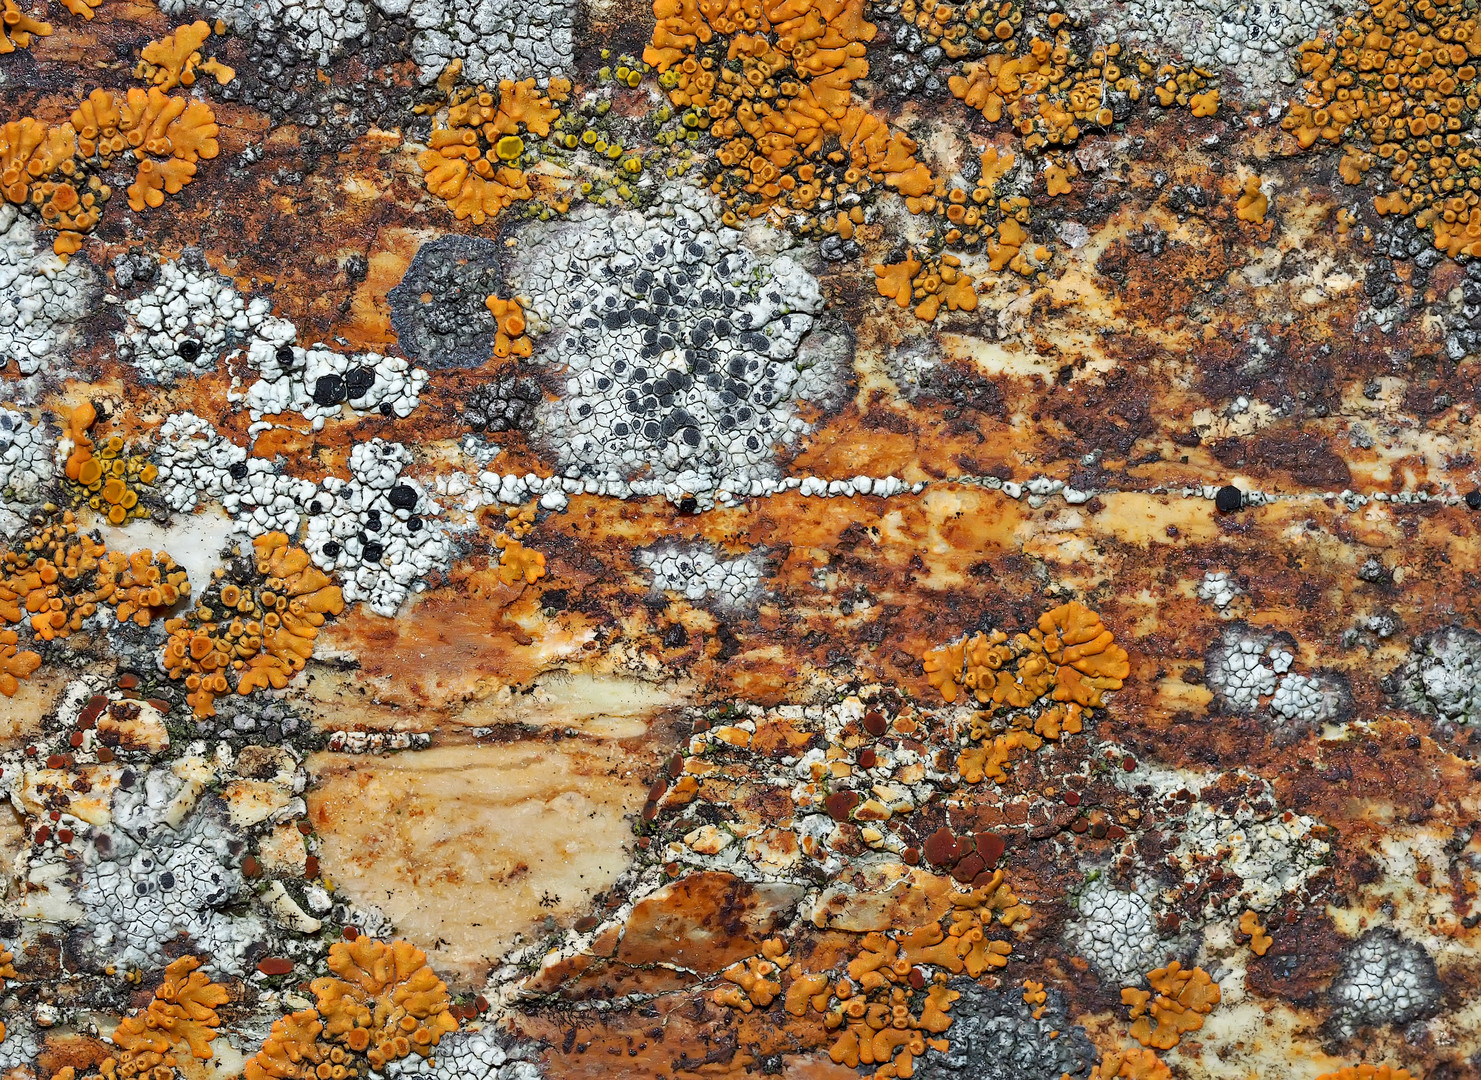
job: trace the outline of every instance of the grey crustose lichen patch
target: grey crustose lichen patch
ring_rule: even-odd
[[[921,1080],[1057,1080],[1086,1077],[1098,1055],[1083,1028],[1069,1022],[1062,995],[1051,988],[1042,1007],[1029,1005],[1017,990],[994,991],[968,979],[957,979],[949,985],[961,995],[951,1008],[950,1048],[944,1053],[929,1052],[917,1063],[915,1074]]]
[[[567,476],[631,484],[636,493],[709,498],[720,489],[742,492],[778,474],[777,455],[808,429],[796,407],[800,400],[824,401],[836,394],[843,365],[834,340],[811,333],[824,301],[815,278],[788,254],[758,251],[742,242],[742,234],[720,224],[709,194],[676,186],[648,212],[585,209],[564,222],[527,228],[507,269],[512,289],[529,300],[527,312],[536,341],[535,362],[555,368],[565,379],[561,399],[537,408],[536,425]]]
[[[1434,1013],[1439,1008],[1443,993],[1434,961],[1422,946],[1399,935],[1388,927],[1369,931],[1345,950],[1340,971],[1333,982],[1329,995],[1333,1010],[1332,1026],[1342,1037],[1350,1037],[1362,1026],[1392,1024],[1401,1025]]]
[[[503,285],[498,244],[482,237],[448,235],[421,244],[399,284],[386,295],[401,351],[428,368],[477,367],[490,359],[498,327],[484,300],[499,291]]]

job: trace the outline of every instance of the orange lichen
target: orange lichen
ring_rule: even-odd
[[[500,564],[497,572],[500,580],[504,585],[512,586],[522,581],[527,584],[534,584],[546,573],[546,561],[543,554],[525,546],[520,541],[501,534],[495,538],[495,544],[500,550]]]
[[[532,355],[531,341],[525,336],[526,322],[521,304],[517,298],[503,299],[491,294],[485,301],[485,305],[497,322],[497,330],[493,354],[501,359],[510,356],[527,357]]]
[[[344,611],[342,590],[310,563],[307,552],[292,546],[284,533],[270,533],[253,540],[255,578],[245,583],[227,580],[224,571],[217,571],[209,590],[187,616],[166,621],[167,638],[161,659],[170,678],[185,680],[187,699],[198,718],[214,715],[214,699],[230,691],[243,695],[265,688],[282,689],[306,664],[325,620]]]
[[[654,0],[655,28],[642,60],[655,68],[686,129],[707,132],[722,143],[717,156],[724,169],[713,181],[713,190],[726,201],[725,224],[762,216],[775,208],[799,231],[849,232],[858,221],[850,215],[812,216],[820,201],[836,202],[849,193],[862,196],[881,184],[907,195],[922,195],[934,186],[929,170],[915,159],[916,143],[852,101],[851,85],[868,74],[867,45],[877,35],[876,27],[865,19],[862,0]]]
[[[1375,1066],[1363,1064],[1356,1066],[1345,1066],[1335,1071],[1322,1074],[1315,1080],[1419,1080],[1407,1070],[1386,1065]]]
[[[713,996],[716,1003],[749,1012],[756,1006],[764,1008],[770,1005],[781,992],[780,972],[792,962],[781,939],[773,938],[763,942],[761,956],[749,958],[732,965],[722,972],[722,977],[733,985],[719,988]]]
[[[146,1008],[120,1021],[110,1037],[117,1051],[98,1063],[96,1076],[104,1080],[169,1080],[176,1075],[179,1049],[184,1047],[194,1059],[204,1061],[213,1058],[212,1044],[221,1020],[215,1009],[229,1000],[228,990],[198,971],[200,960],[187,954],[171,963],[165,970],[165,977]],[[63,1067],[52,1080],[77,1080],[76,1067]]]
[[[1264,956],[1273,943],[1273,939],[1268,933],[1257,913],[1252,910],[1246,910],[1242,915],[1238,925],[1240,933],[1249,936],[1252,951],[1259,956]]]
[[[1304,100],[1291,103],[1281,124],[1304,150],[1320,141],[1345,145],[1343,180],[1355,184],[1376,164],[1385,164],[1390,190],[1374,197],[1378,214],[1414,214],[1417,226],[1434,229],[1436,247],[1452,256],[1481,254],[1481,161],[1464,141],[1469,115],[1481,106],[1475,59],[1481,56],[1481,26],[1474,11],[1462,0],[1378,0],[1365,12],[1347,17],[1331,35],[1301,45]]]
[[[135,70],[136,77],[163,90],[169,90],[179,85],[191,86],[195,81],[195,71],[203,57],[199,50],[211,33],[211,26],[201,19],[192,24],[180,27],[159,41],[151,41],[142,48],[140,61]]]
[[[530,133],[544,138],[561,112],[553,97],[541,94],[532,78],[518,82],[505,79],[498,84],[497,94],[482,87],[454,95],[448,103],[442,125],[433,128],[428,141],[429,148],[418,155],[418,164],[424,175],[428,190],[446,202],[458,220],[469,218],[477,225],[497,216],[516,202],[534,197],[525,172],[514,163],[519,155],[500,154],[500,141]]]
[[[101,5],[102,0],[60,0],[61,4],[71,13],[90,21],[94,16],[94,10]]]
[[[949,702],[955,702],[964,690],[987,708],[973,715],[969,728],[972,744],[959,751],[956,764],[964,781],[975,784],[989,778],[1000,784],[1009,781],[1006,768],[1016,750],[1036,751],[1045,739],[1054,740],[1082,731],[1084,711],[1104,705],[1103,693],[1121,688],[1130,673],[1129,658],[1094,611],[1074,601],[1045,612],[1031,632],[1010,635],[1000,629],[927,651],[922,658],[926,679]]]
[[[1236,215],[1238,219],[1255,224],[1263,224],[1269,205],[1269,200],[1262,190],[1260,179],[1254,175],[1245,180],[1241,194],[1237,200]]]
[[[191,956],[183,956],[167,966],[164,980],[149,1005],[142,1013],[124,1019],[111,1036],[113,1043],[120,1048],[120,1073],[125,1076],[144,1071],[152,1065],[166,1063],[163,1057],[180,1045],[186,1046],[193,1057],[205,1061],[212,1057],[211,1041],[216,1037],[220,1019],[215,1009],[229,1000],[227,991],[198,970],[201,961]]]
[[[1154,970],[1147,976],[1151,991],[1123,987],[1121,993],[1122,1003],[1130,1007],[1130,1015],[1133,1021],[1129,1034],[1143,1045],[1165,1050],[1177,1045],[1182,1034],[1197,1030],[1203,1026],[1204,1018],[1221,999],[1220,988],[1202,968],[1184,970],[1179,962],[1173,961],[1168,966]]]
[[[0,126],[0,189],[8,201],[35,206],[45,224],[59,232],[53,246],[60,255],[79,250],[82,235],[96,225],[112,190],[95,174],[131,148],[138,165],[138,175],[128,189],[129,205],[136,211],[161,205],[166,194],[175,194],[196,174],[198,160],[215,158],[219,152],[214,114],[207,104],[167,96],[157,85],[147,90],[132,87],[122,99],[109,91],[95,90],[72,112],[69,122],[50,126],[27,116]]]
[[[158,468],[141,455],[124,456],[124,441],[118,436],[112,437],[99,449],[88,434],[97,418],[95,409],[89,402],[71,411],[65,435],[72,445],[65,464],[65,476],[70,485],[74,505],[86,504],[106,517],[111,524],[121,525],[131,516],[144,516],[147,512],[139,500],[138,485],[151,485],[157,477]]]
[[[1109,1053],[1091,1072],[1089,1080],[1171,1080],[1172,1072],[1152,1050],[1133,1048],[1128,1050]]]
[[[944,302],[950,311],[974,311],[978,304],[973,278],[960,270],[960,259],[945,253],[938,259],[922,261],[912,251],[900,262],[875,266],[876,288],[880,295],[893,300],[902,308],[915,303],[914,314],[923,321],[933,321]]]
[[[17,631],[9,629],[0,630],[0,694],[11,698],[19,690],[19,680],[27,678],[40,666],[41,657],[33,651],[19,649],[19,637]],[[5,586],[0,583],[0,593],[5,592]]]
[[[40,37],[48,36],[53,32],[50,24],[31,18],[21,11],[15,0],[4,0],[0,7],[0,54],[7,54],[13,52],[18,48],[24,49],[29,47],[33,36]]]
[[[376,1069],[414,1053],[428,1058],[443,1035],[457,1030],[457,1021],[448,1010],[451,1001],[445,984],[427,964],[425,953],[404,941],[384,943],[363,936],[353,942],[338,942],[329,949],[328,966],[335,976],[316,979],[310,984],[317,1000],[317,1010],[324,1019],[323,1037],[367,1058]]]

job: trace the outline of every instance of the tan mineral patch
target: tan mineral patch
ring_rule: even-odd
[[[425,943],[439,970],[475,982],[511,945],[535,935],[547,915],[562,921],[579,912],[627,866],[631,836],[629,817],[642,805],[647,785],[616,746],[570,741],[447,747],[377,758],[321,753],[308,762],[317,781],[307,800],[319,839],[321,871],[346,895],[384,910],[402,936]]]

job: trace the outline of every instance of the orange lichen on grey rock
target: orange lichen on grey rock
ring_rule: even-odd
[[[1478,101],[1477,58],[1481,56],[1481,24],[1472,8],[1459,0],[1380,0],[1345,18],[1330,34],[1301,45],[1299,60],[1304,96],[1290,104],[1281,124],[1303,150],[1321,142],[1345,147],[1339,173],[1347,184],[1358,184],[1374,166],[1385,169],[1391,189],[1374,196],[1374,207],[1380,215],[1414,215],[1415,225],[1433,230],[1435,247],[1451,256],[1481,254],[1481,193],[1473,182],[1481,163],[1465,141],[1465,119]]]
[[[377,1069],[414,1053],[429,1058],[442,1036],[458,1029],[457,1021],[448,1010],[452,1002],[445,983],[430,969],[424,952],[405,941],[381,942],[365,936],[354,941],[337,943],[331,947],[327,964],[334,976],[315,979],[311,984],[318,1012],[324,1019],[323,1038],[362,1055]]]
[[[1133,1022],[1129,1034],[1143,1045],[1165,1050],[1177,1045],[1182,1035],[1202,1027],[1206,1016],[1221,999],[1221,989],[1202,968],[1183,969],[1179,962],[1173,961],[1165,967],[1154,970],[1147,977],[1151,989],[1123,988],[1121,994],[1122,1002],[1129,1007]]]
[[[532,355],[532,342],[525,336],[526,322],[523,310],[518,298],[501,299],[496,295],[488,295],[484,304],[496,320],[497,328],[494,347],[494,356],[501,358],[512,356],[527,358]]]

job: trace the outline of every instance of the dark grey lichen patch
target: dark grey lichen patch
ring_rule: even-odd
[[[1384,684],[1404,708],[1456,724],[1473,723],[1481,714],[1481,635],[1471,629],[1452,625],[1421,635],[1414,641],[1410,659]]]
[[[538,382],[533,378],[512,374],[490,380],[475,387],[463,407],[463,419],[476,431],[498,432],[527,429],[536,407],[544,398]]]
[[[951,1008],[950,1049],[944,1054],[930,1052],[917,1063],[915,1075],[924,1080],[1060,1080],[1065,1076],[1079,1078],[1087,1076],[1098,1055],[1083,1028],[1069,1022],[1062,995],[1051,988],[1042,1006],[1029,1005],[1017,989],[994,991],[964,978],[950,984],[961,996]]]
[[[1441,1004],[1443,993],[1434,961],[1420,944],[1402,937],[1388,927],[1371,931],[1353,943],[1343,954],[1341,969],[1334,980],[1329,995],[1333,1008],[1332,1027],[1340,1037],[1351,1037],[1359,1027],[1374,1025],[1402,1025],[1435,1013]]]
[[[484,303],[489,295],[501,291],[502,277],[498,245],[490,239],[450,234],[421,245],[400,283],[387,294],[393,326],[404,354],[429,368],[474,367],[486,362],[491,356],[498,325]]]

